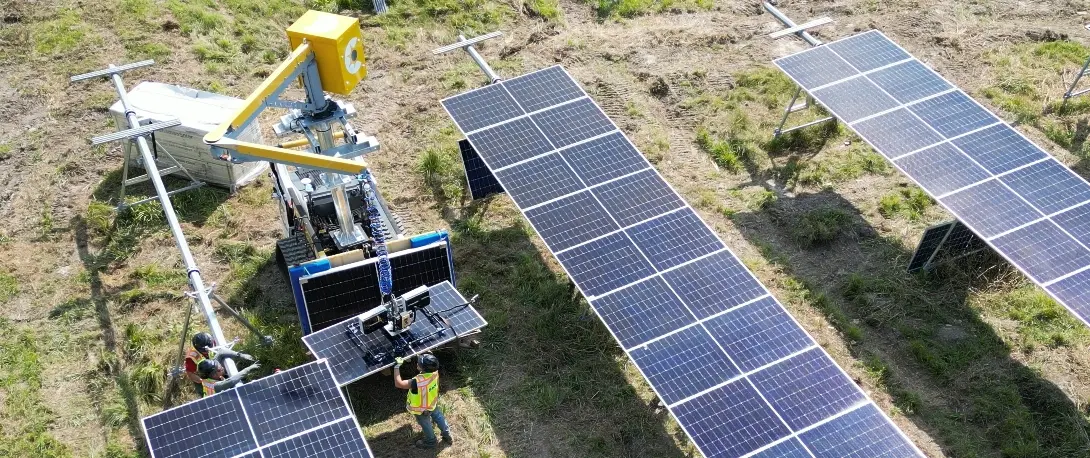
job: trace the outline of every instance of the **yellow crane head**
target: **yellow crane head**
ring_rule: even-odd
[[[309,44],[314,55],[323,90],[342,95],[348,95],[366,75],[363,39],[358,19],[319,11],[310,10],[298,19],[286,31],[293,50],[305,41]]]

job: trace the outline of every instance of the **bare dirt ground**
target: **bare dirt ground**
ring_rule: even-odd
[[[987,257],[946,266],[933,275],[913,276],[902,271],[924,227],[950,218],[929,201],[912,208],[911,184],[843,130],[808,137],[786,148],[770,146],[768,136],[792,88],[771,69],[770,60],[805,48],[798,39],[767,40],[781,26],[755,2],[727,1],[653,11],[630,18],[604,17],[585,1],[560,0],[556,15],[541,14],[543,2],[465,2],[475,12],[427,10],[428,1],[389,2],[403,18],[378,20],[343,1],[344,14],[363,16],[370,76],[349,99],[360,110],[356,128],[378,136],[384,147],[370,159],[387,199],[415,230],[452,229],[461,290],[482,294],[481,308],[489,322],[480,350],[444,352],[445,394],[458,443],[438,456],[694,456],[695,450],[585,303],[573,295],[562,272],[505,196],[474,204],[459,195],[457,160],[429,186],[417,165],[425,154],[451,155],[457,137],[437,100],[485,83],[465,56],[432,57],[428,51],[452,40],[457,29],[502,29],[505,37],[482,46],[482,52],[505,77],[562,63],[806,328],[929,456],[1090,456],[1086,405],[1090,395],[1090,334],[1014,271]],[[154,211],[116,217],[100,204],[117,188],[120,148],[91,149],[85,139],[114,129],[104,110],[115,100],[106,82],[68,86],[68,75],[153,55],[161,63],[125,77],[130,86],[147,79],[245,96],[287,49],[280,33],[304,7],[286,0],[266,4],[139,1],[83,2],[0,2],[0,213],[0,341],[4,354],[0,360],[0,456],[146,456],[137,419],[161,409],[162,373],[172,363],[185,312],[177,251]],[[850,1],[783,2],[782,9],[799,22],[826,15],[837,21],[816,33],[827,41],[877,27],[1085,175],[1081,147],[1056,143],[1046,125],[1077,132],[1086,115],[1030,122],[1001,102],[1010,79],[1023,80],[1054,101],[1079,63],[1065,63],[1068,74],[1030,71],[1026,65],[1007,65],[1001,56],[1020,54],[1039,61],[1038,46],[1063,40],[1087,43],[1085,1]],[[204,191],[176,203],[203,274],[281,342],[276,349],[253,349],[262,359],[285,368],[303,362],[289,290],[270,262],[278,225],[267,182],[259,182],[234,196]],[[414,428],[389,380],[379,377],[354,384],[349,393],[377,456],[435,456],[408,449]],[[738,166],[715,156],[699,131],[739,146]],[[231,324],[228,334],[245,336],[243,328]],[[627,380],[607,390],[600,381]]]

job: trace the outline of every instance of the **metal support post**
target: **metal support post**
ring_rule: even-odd
[[[1077,85],[1090,68],[1090,58],[1088,58],[1079,72],[1075,77],[1068,89],[1065,93],[1061,105],[1062,108],[1067,104],[1068,99],[1090,92],[1090,88],[1086,88],[1081,90],[1076,91]]]
[[[473,45],[479,42],[502,35],[502,33],[497,31],[469,39],[460,34],[458,37],[459,41],[455,43],[432,50],[434,55],[442,54],[460,48],[465,50],[489,79],[490,84],[494,84],[502,79],[493,70],[489,65],[477,51]]]
[[[153,155],[147,141],[143,136],[138,136],[136,142],[144,162],[145,168],[156,192],[169,228],[174,238],[184,264],[191,289],[207,320],[212,336],[218,344],[222,345],[228,342],[215,314],[198,267],[193,257],[159,172]],[[141,126],[127,98],[127,91],[119,72],[124,70],[111,64],[106,71],[98,72],[92,76],[80,75],[71,78],[72,82],[80,81],[97,76],[109,76],[112,80],[125,112],[130,130]],[[233,360],[228,358],[224,360],[227,373],[232,376],[238,372]]]
[[[787,29],[772,33],[770,37],[774,39],[793,34],[801,38],[813,47],[822,46],[823,42],[812,36],[806,29],[833,22],[829,18],[821,18],[802,25],[798,25],[768,1],[764,1],[762,6],[788,28]],[[785,129],[784,128],[791,113],[805,110],[813,106],[813,101],[807,93],[805,102],[795,105],[803,90],[799,87],[785,109],[780,122],[774,132],[774,138],[787,133],[830,121],[836,121],[835,117],[830,116]]]
[[[210,297],[223,308],[233,317],[249,330],[262,341],[262,344],[267,346],[274,344],[274,337],[267,335],[262,335],[260,331],[247,319],[227,304],[224,300],[214,293],[210,293]]]

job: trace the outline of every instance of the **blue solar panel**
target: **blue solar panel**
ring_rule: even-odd
[[[867,399],[850,383],[851,393],[842,393],[840,381],[829,375],[827,366],[818,363],[787,365],[788,357],[815,347],[811,338],[790,317],[687,204],[671,188],[583,91],[557,67],[501,83],[530,115],[511,119],[468,136],[471,142],[595,310],[706,457],[735,456],[762,449],[762,456],[782,451],[787,457],[800,446],[769,400],[753,384],[759,368],[770,394],[794,422],[819,421],[843,413],[844,399]],[[885,102],[870,107],[871,112],[899,103],[859,76],[870,91],[862,97],[847,84],[829,90],[848,99]],[[845,62],[827,49],[818,49],[800,58],[788,59],[799,68],[816,68]],[[826,383],[828,404],[820,396],[803,402],[792,388],[813,393],[821,383]],[[840,79],[835,71],[805,80],[833,83]],[[460,129],[468,125],[452,113]],[[857,108],[846,102],[841,107],[849,112]],[[798,376],[796,380],[781,380],[788,373]]]
[[[935,95],[954,88],[924,65],[917,60],[907,62],[883,69],[867,75],[867,77],[901,103],[907,103]]]
[[[1011,189],[1045,214],[1052,214],[1082,203],[1090,201],[1090,185],[1076,175],[1072,171],[1055,161],[1043,161],[1012,172],[999,179],[1008,185]]]
[[[658,393],[667,404],[672,404],[716,386],[736,376],[739,372],[710,336],[698,325],[667,336],[644,346],[632,349],[629,354]]]
[[[902,61],[912,57],[878,31],[873,30],[828,44],[829,48],[860,72],[865,72]]]
[[[815,345],[812,339],[800,328],[794,322],[778,302],[769,296],[707,321],[704,325],[719,344],[724,348],[741,370],[749,372]]]
[[[791,438],[770,448],[753,455],[753,458],[813,458],[797,438]]]
[[[712,391],[702,396],[679,405],[674,408],[675,413],[703,454],[708,457],[735,457],[744,455],[788,435],[790,431],[775,416],[773,412],[746,380],[739,380]]]
[[[322,363],[299,366],[237,387],[237,393],[241,400],[251,427],[260,445],[265,445],[298,433],[351,415],[337,386],[326,365]]]
[[[847,63],[826,47],[819,47],[794,55],[783,58],[777,61],[778,65],[794,78],[805,88],[812,89],[826,84],[833,83],[852,76],[856,73]]]
[[[1090,246],[1090,205],[1083,205],[1063,212],[1052,217],[1056,224],[1067,231],[1074,238],[1085,245]]]
[[[1039,282],[1047,282],[1068,273],[1090,265],[1090,251],[1064,233],[1050,221],[1044,220],[992,240],[998,250],[1007,254],[1013,263]]]
[[[915,177],[921,186],[927,191],[933,195],[941,196],[981,181],[987,180],[991,175],[975,163],[951,144],[947,143],[943,143],[901,158],[893,162],[899,166],[910,176]]]
[[[459,120],[462,128],[466,131],[474,131],[522,115],[522,111],[508,93],[501,86],[488,86],[444,101],[443,105],[452,116]]]
[[[359,428],[352,418],[345,419],[270,446],[261,451],[266,458],[370,458],[371,455],[359,432]]]
[[[848,80],[814,91],[816,97],[840,119],[849,123],[871,115],[898,107],[899,103],[887,95],[877,86],[866,78],[861,77]]]
[[[659,270],[664,270],[722,249],[725,247],[691,209],[686,208],[681,210],[661,216],[636,226],[626,231],[638,247]]]
[[[889,423],[873,405],[867,405],[800,434],[802,441],[817,458],[899,458],[920,456],[915,449],[893,425]]]
[[[1000,174],[1048,157],[1047,154],[1026,140],[1011,128],[1005,125],[996,125],[954,140],[953,144],[979,163],[992,174]]]
[[[509,122],[467,135],[467,137],[482,158],[493,171],[548,152],[553,148],[529,118],[521,118]]]
[[[232,456],[256,448],[256,444],[246,421],[241,403],[235,393],[229,391],[201,399],[145,418],[142,421],[150,449],[156,457],[169,458],[201,458],[211,456]],[[193,438],[202,437],[211,430],[217,433],[195,442]]]
[[[652,168],[602,185],[592,191],[621,226],[627,226],[641,222],[670,211],[684,207],[685,203]]]
[[[681,297],[697,317],[703,319],[742,304],[765,294],[764,289],[741,263],[729,251],[722,251],[716,254],[706,257],[663,274],[667,281]]]
[[[757,388],[780,414],[781,418],[794,430],[802,429],[848,408],[866,401],[866,399],[853,382],[818,348],[815,348],[754,374],[751,379]]]
[[[625,136],[618,131],[605,136],[561,150],[560,154],[564,157],[588,186],[594,186],[606,181],[636,172],[651,167]]]
[[[906,109],[900,109],[883,115],[858,122],[852,126],[862,136],[872,143],[879,152],[891,160],[895,158],[940,142],[944,139]]]
[[[996,180],[991,180],[940,199],[958,218],[986,239],[1040,218],[1042,215],[1027,204],[1020,198]]]
[[[619,229],[605,210],[589,192],[586,191],[525,211],[526,217],[545,241],[551,250],[555,252],[561,251]]]
[[[533,120],[551,141],[556,148],[560,148],[603,134],[610,132],[616,129],[608,118],[604,115],[593,101],[588,98],[584,98],[571,103],[555,107],[531,116]]]
[[[580,87],[574,82],[560,66],[554,66],[505,81],[502,84],[522,107],[528,112],[538,111],[567,101],[582,97],[584,94]]]
[[[1071,309],[1084,323],[1090,323],[1090,270],[1086,270],[1075,274],[1071,276],[1058,281],[1045,288]]]
[[[585,294],[592,297],[601,295],[654,274],[654,270],[623,232],[614,234],[585,244],[557,254],[557,258]]]
[[[655,277],[592,300],[591,305],[625,348],[636,346],[674,330],[679,329],[696,322],[695,318],[660,277]]]
[[[553,153],[498,171],[495,175],[506,184],[507,192],[520,208],[528,208],[562,196],[574,193],[585,187],[559,154]]]
[[[909,109],[927,124],[932,127],[947,138],[951,138],[1000,122],[998,118],[985,110],[963,93],[959,91],[954,91],[911,105]]]

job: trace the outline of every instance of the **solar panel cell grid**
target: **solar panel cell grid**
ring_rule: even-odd
[[[990,172],[997,175],[1048,157],[1048,155],[1022,137],[1010,127],[1005,125],[997,125],[953,140],[954,145],[980,164]]]
[[[931,194],[940,196],[990,178],[990,174],[978,166],[970,159],[949,143],[943,143],[893,161],[911,176],[919,177],[917,180],[922,187]]]
[[[1063,228],[1074,238],[1085,245],[1090,246],[1090,205],[1083,205],[1065,211],[1050,218]]]
[[[268,458],[370,458],[371,454],[359,433],[357,426],[352,418],[342,420],[278,443],[272,445],[262,451],[263,455]]]
[[[639,152],[619,131],[605,136],[561,150],[560,153],[575,170],[587,186],[594,186],[603,182],[639,171],[649,167]]]
[[[683,208],[686,204],[652,168],[602,185],[592,190],[594,194],[621,226],[629,226],[673,210]]]
[[[1000,181],[1008,185],[1011,189],[1045,214],[1052,214],[1082,203],[1090,201],[1090,186],[1067,168],[1055,161],[1043,161],[1015,171],[1001,177]]]
[[[929,261],[940,247],[950,231],[953,221],[928,228],[924,233],[909,263],[908,271],[913,272],[925,267]]]
[[[536,123],[557,149],[616,130],[612,123],[589,98],[585,98],[532,115],[531,119]]]
[[[523,114],[522,111],[508,93],[501,86],[490,86],[467,93],[462,97],[444,104],[447,110],[453,115],[463,120],[463,126],[471,131],[480,129]]]
[[[508,193],[520,208],[527,208],[581,190],[583,186],[579,179],[559,154],[553,153],[511,167],[497,172],[496,175],[506,183]]]
[[[878,410],[871,404],[862,407],[805,432],[801,434],[802,441],[816,458],[902,458],[919,456],[915,449],[891,424],[886,421]]]
[[[676,406],[674,410],[680,422],[684,424],[703,454],[708,457],[736,457],[744,455],[789,434],[789,430],[776,418],[775,414],[745,379],[731,383],[710,392],[705,395]]]
[[[857,404],[865,402],[865,398],[852,381],[845,376],[841,371],[820,349],[814,349],[793,357],[782,363],[774,365],[753,375],[751,379],[758,389],[793,430],[802,429]]]
[[[253,436],[248,426],[238,397],[229,391],[208,397],[144,418],[142,421],[150,449],[157,458],[200,458],[212,456],[232,456],[256,448]],[[216,431],[215,435],[208,436],[208,431]]]
[[[765,294],[764,289],[740,262],[729,251],[725,250],[662,274],[698,318],[703,319],[742,304]]]
[[[921,101],[910,106],[910,110],[925,122],[947,138],[951,138],[960,135],[1000,122],[998,118],[983,109],[962,92],[954,91],[929,99]]]
[[[704,325],[717,342],[723,347],[742,371],[749,372],[815,345],[812,339],[792,321],[780,304],[773,297],[769,296],[704,322]]]
[[[975,229],[984,237],[991,237],[1033,221],[1043,216],[1027,204],[1023,200],[997,181],[991,180],[940,199],[959,219]]]
[[[659,270],[665,270],[708,254],[721,250],[724,246],[691,209],[686,209],[666,214],[626,230],[636,245]]]
[[[475,200],[482,199],[492,194],[503,193],[503,189],[496,180],[494,176],[481,159],[467,139],[459,140],[459,147],[467,178],[467,183],[471,196]]]
[[[870,141],[880,153],[889,159],[895,159],[901,156],[936,144],[942,141],[941,137],[906,109],[900,109],[877,117],[864,120],[852,125],[859,133]]]
[[[1057,297],[1066,305],[1085,323],[1090,323],[1090,270],[1085,270],[1058,281],[1046,287],[1046,289]]]
[[[558,252],[600,236],[620,229],[589,191],[585,191],[526,211],[525,212],[527,218],[553,252]]]
[[[591,304],[606,324],[614,333],[624,348],[629,348],[694,323],[697,321],[660,277],[655,277],[593,300]]]
[[[1038,282],[1048,282],[1065,274],[1090,265],[1090,251],[1065,234],[1051,221],[1043,220],[992,240],[997,249],[1007,254],[1015,265],[1019,267]]]
[[[868,78],[896,99],[903,104],[922,99],[954,88],[953,87],[920,62],[914,60],[873,72],[867,75]]]
[[[716,386],[739,374],[739,372],[710,336],[700,326],[694,326],[629,351],[630,355],[658,393],[667,404],[672,404]]]
[[[560,66],[554,66],[505,81],[501,84],[527,112],[534,112],[584,96],[582,89],[572,80]]]
[[[908,54],[876,31],[870,31],[828,44],[829,48],[860,72],[865,72],[912,58]]]
[[[595,240],[562,253],[557,254],[558,259],[586,295],[593,298],[655,274],[654,270],[632,243],[623,233],[616,233],[609,236]]]
[[[325,362],[300,366],[239,386],[236,391],[240,397],[251,427],[262,446],[295,434],[351,415],[346,406],[335,382],[330,376]]]
[[[797,438],[791,438],[781,442],[770,448],[753,455],[753,458],[813,458]]]
[[[804,87],[813,88],[838,81],[852,76],[856,73],[844,60],[827,48],[819,47],[794,55],[786,57],[777,61],[778,65],[790,74],[797,77]]]
[[[853,78],[815,91],[815,96],[819,96],[826,106],[840,117],[844,122],[852,122],[897,107],[899,103],[886,94],[877,86],[866,78]]]
[[[494,172],[501,168],[509,166],[521,161],[541,155],[553,149],[551,145],[529,118],[522,118],[466,135],[476,150]]]

